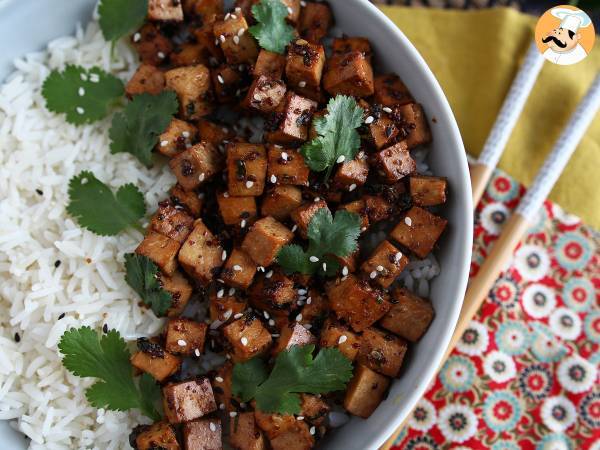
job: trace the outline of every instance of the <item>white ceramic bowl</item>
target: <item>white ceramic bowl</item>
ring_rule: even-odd
[[[411,348],[401,377],[393,382],[389,396],[367,421],[354,417],[349,424],[331,433],[322,444],[324,448],[335,450],[377,449],[405,418],[422,395],[435,374],[455,326],[461,306],[470,268],[472,237],[472,206],[470,178],[464,149],[457,125],[448,103],[437,81],[423,59],[402,32],[382,13],[366,0],[328,0],[334,11],[336,26],[349,35],[363,36],[370,39],[375,53],[375,63],[378,70],[396,72],[409,88],[415,99],[423,105],[431,126],[433,141],[428,163],[436,175],[448,177],[449,183],[449,200],[443,209],[442,215],[449,220],[449,226],[442,238],[437,255],[442,271],[431,285],[431,297],[437,316],[425,336]],[[27,52],[40,49],[51,39],[74,32],[76,21],[87,23],[96,0],[4,0],[0,0],[0,40],[3,44],[0,56],[0,80],[9,73],[12,59]],[[21,437],[14,437],[5,423],[0,425],[0,443],[14,450],[25,448]]]

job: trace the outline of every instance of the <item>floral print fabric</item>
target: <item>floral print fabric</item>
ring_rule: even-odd
[[[567,214],[556,205],[547,201],[514,256],[512,263],[496,282],[486,301],[412,414],[405,428],[396,441],[394,449],[421,450],[433,449],[552,450],[600,450],[600,385],[597,380],[600,361],[600,234],[582,224],[578,218]],[[476,213],[475,240],[471,276],[476,274],[489,249],[524,192],[521,186],[505,174],[497,171]]]

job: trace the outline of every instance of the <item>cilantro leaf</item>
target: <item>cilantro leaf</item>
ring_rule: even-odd
[[[140,409],[143,414],[154,420],[159,420],[160,416],[154,407],[153,403],[160,394],[158,385],[152,380],[142,377],[138,386],[134,383],[133,371],[130,362],[130,355],[125,341],[116,330],[111,330],[101,337],[89,327],[83,327],[66,331],[58,344],[60,352],[64,355],[62,361],[65,368],[75,375],[81,377],[92,377],[100,379],[86,390],[86,397],[92,406],[119,411],[124,411],[135,408]]]
[[[337,211],[334,218],[329,210],[321,207],[312,217],[308,227],[307,234],[309,241],[308,249],[304,251],[300,246],[293,244],[282,247],[277,256],[277,261],[287,274],[297,272],[308,275],[313,274],[319,270],[326,276],[335,275],[340,265],[332,255],[344,257],[355,251],[357,246],[357,240],[360,234],[360,218],[358,214],[343,210]],[[319,261],[311,261],[311,257],[316,257]],[[323,270],[323,263],[327,265]]]
[[[252,6],[252,12],[257,24],[249,28],[250,33],[257,39],[261,47],[265,49],[276,53],[283,54],[287,45],[295,36],[293,28],[287,24],[286,19],[288,12],[287,7],[279,0],[261,0],[260,2]]]
[[[104,118],[108,113],[108,107],[124,94],[124,83],[118,78],[96,67],[88,69],[74,65],[67,65],[64,71],[53,70],[44,81],[42,88],[42,94],[46,102],[47,110],[57,113],[65,113],[67,122],[78,125],[93,122]]]
[[[156,316],[163,316],[171,305],[172,301],[172,297],[167,291],[162,288],[157,276],[159,272],[158,266],[151,261],[148,257],[141,255],[128,253],[124,255],[126,272],[125,279],[127,283],[142,299],[145,304],[151,307]]]
[[[104,38],[108,41],[115,41],[142,25],[146,17],[148,9],[148,0],[101,0],[98,8],[99,18],[99,22]]]
[[[234,365],[232,384],[233,393],[240,397],[242,401],[248,401],[253,397],[256,401],[256,407],[261,411],[269,413],[294,414],[299,414],[301,409],[299,393],[320,394],[344,389],[347,383],[352,378],[352,363],[337,348],[322,348],[313,360],[314,344],[304,346],[292,346],[289,350],[283,351],[277,356],[273,370],[266,378],[264,362],[255,362],[255,359]]]
[[[326,179],[330,176],[332,169],[342,155],[346,161],[353,160],[360,146],[360,137],[356,129],[362,125],[364,111],[351,96],[338,95],[329,101],[327,108],[328,112],[324,117],[315,117],[314,122],[315,129],[318,135],[315,139],[303,145],[301,152],[307,164],[313,171],[320,172],[327,170]]]
[[[83,171],[70,179],[68,192],[70,200],[66,210],[78,221],[79,225],[99,235],[115,235],[127,227],[131,226],[143,231],[137,221],[142,218],[146,210],[143,195],[133,184],[127,184],[120,186],[115,196],[107,185],[98,180],[91,171]]]
[[[152,151],[160,134],[164,132],[178,108],[178,102],[176,94],[172,91],[164,91],[157,95],[143,94],[134,96],[132,101],[127,104],[123,112],[114,115],[109,135],[111,139],[111,153],[127,152],[132,154],[148,167],[152,166]]]

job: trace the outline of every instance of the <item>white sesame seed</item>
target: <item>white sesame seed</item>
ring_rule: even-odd
[[[380,272],[384,270],[384,267],[382,265],[378,265],[376,269]]]
[[[237,7],[233,10],[237,13],[241,13],[242,12],[241,7]]]
[[[375,279],[377,275],[377,272],[376,271],[372,271],[370,274],[370,277],[371,279]]]
[[[243,315],[242,313],[238,313],[234,315],[233,318],[237,320],[238,319],[242,317]]]
[[[316,432],[316,427],[314,426],[312,426],[309,431],[311,435],[314,435]]]
[[[347,266],[344,266],[342,270],[342,274],[343,276],[347,276],[349,272],[349,270]]]
[[[300,416],[302,415],[298,416],[297,415],[297,420],[300,421],[304,420],[304,416]]]
[[[219,38],[219,40],[223,43],[224,43],[226,39],[224,35],[220,35]]]
[[[204,181],[205,179],[205,173],[201,173],[198,178],[200,182]]]
[[[302,88],[306,87],[307,84],[306,81],[300,81],[298,84],[299,87]]]
[[[216,378],[215,376],[215,381],[219,383],[221,383],[225,380],[222,377],[218,376]]]
[[[232,418],[237,416],[237,412],[233,411],[232,410],[229,414]]]
[[[397,252],[395,255],[395,259],[396,261],[400,261],[403,255],[402,252]]]
[[[225,321],[229,320],[229,319],[232,315],[233,311],[230,309],[228,309],[223,315],[223,317]]]
[[[310,305],[312,301],[312,297],[308,297],[306,300],[306,304]]]
[[[304,305],[304,301],[300,300],[299,300],[295,303],[299,306],[303,306]]]
[[[233,20],[237,19],[237,16],[235,14],[231,14],[231,19],[235,19]]]
[[[221,74],[219,74],[218,73],[217,78],[220,84],[224,84],[224,80]]]
[[[215,46],[218,46],[219,44],[219,39],[215,39]]]
[[[272,174],[274,175],[271,175],[270,180],[271,183],[275,184],[277,182],[277,178],[276,175]]]
[[[222,261],[225,261],[227,257],[227,252],[228,251],[224,250],[223,249],[221,257]]]
[[[158,52],[157,54],[158,58],[163,59],[165,58],[165,54],[162,52]]]
[[[408,216],[404,218],[404,221],[406,225],[410,227],[412,224],[412,219]]]
[[[269,319],[270,317],[269,313],[267,311],[263,311],[263,316],[264,314],[265,319]]]
[[[336,162],[338,163],[342,163],[344,162],[346,158],[345,155],[341,155],[337,158]]]
[[[223,298],[224,294],[224,289],[220,289],[217,293],[217,298]]]
[[[291,230],[293,233],[297,230],[298,226],[295,224],[292,228],[292,230]]]
[[[299,322],[302,320],[302,314],[298,314],[295,319],[298,323]]]
[[[141,34],[139,33],[135,33],[133,36],[133,42],[139,42],[141,39]]]
[[[91,73],[90,76],[90,82],[94,83],[98,83],[100,80],[100,76],[96,73]]]
[[[288,154],[286,152],[282,152],[281,154],[281,158],[286,161],[288,160]]]
[[[245,66],[244,64],[240,64],[238,67],[238,71],[243,72],[245,70]]]
[[[355,189],[356,189],[357,185],[354,183],[352,183],[349,187],[348,189],[350,193],[351,192]]]
[[[362,227],[361,230],[361,232],[363,232],[367,230],[367,227]]]
[[[271,278],[273,274],[273,270],[270,270],[270,271],[266,273],[265,278]]]
[[[385,108],[382,108],[384,112],[388,113],[392,113],[392,109],[388,107],[383,107]]]
[[[87,178],[82,178],[81,183],[83,185],[87,184],[88,180]]]
[[[305,324],[304,327],[305,329],[310,330],[312,328],[312,324]]]
[[[257,271],[262,272],[266,271],[264,270],[266,269],[262,266],[258,266],[257,269]]]
[[[245,184],[248,189],[252,188],[254,184],[254,182],[250,180],[247,180]]]
[[[234,34],[233,39],[234,44],[238,45],[240,43],[240,39],[239,36],[235,35]]]
[[[230,196],[228,192],[224,192],[223,195],[224,198],[229,198],[229,196]]]
[[[274,326],[275,325],[275,321],[273,319],[269,319],[268,323],[270,326]]]
[[[309,258],[310,262],[318,262],[319,260],[319,258],[313,255],[314,256],[310,256]]]
[[[374,122],[374,117],[372,116],[368,116],[365,120],[365,124],[370,124]]]
[[[233,270],[236,271],[242,271],[242,267],[241,266],[236,264],[236,265],[233,266]]]
[[[212,432],[215,432],[216,430],[216,425],[214,423],[210,422],[209,427]]]
[[[293,9],[290,7],[287,8],[289,15],[290,13],[290,15],[294,13]]]
[[[201,353],[200,353],[199,349],[195,348],[197,349],[194,349],[194,353],[196,357],[200,357]]]
[[[277,333],[274,333],[270,335],[274,338],[277,338],[281,335]]]
[[[341,335],[338,340],[338,344],[342,344],[347,341],[347,336],[345,335]]]
[[[84,108],[78,106],[77,108],[76,106],[76,112],[81,115],[84,114],[85,111]]]
[[[308,290],[301,288],[299,289],[297,290],[299,291],[297,291],[299,295],[304,295],[308,292],[306,291]]]
[[[169,143],[169,141],[167,140],[163,140],[162,142],[161,140],[161,144],[160,142],[161,147],[166,147]]]
[[[241,37],[245,32],[246,31],[245,28],[240,28],[237,33],[237,36]]]
[[[188,343],[184,340],[181,339],[177,341],[177,344],[182,347],[185,347],[187,344]]]
[[[188,131],[183,131],[182,134],[183,137],[187,139],[188,138],[190,137],[190,132]]]
[[[303,0],[301,0],[300,4],[302,7],[306,7],[307,5],[307,3]]]
[[[229,19],[231,17],[231,13],[227,13],[224,18],[225,21]]]
[[[235,293],[235,288],[230,288],[228,292],[229,297],[230,296],[233,296]]]
[[[87,75],[83,73],[82,74],[81,72],[80,77],[82,81],[87,81],[88,79]]]
[[[85,94],[85,89],[83,87],[79,87],[78,91],[78,95],[80,96],[84,96]]]
[[[240,226],[241,228],[245,228],[247,221],[244,219],[242,219],[241,223],[240,221]]]
[[[322,265],[323,271],[325,271],[326,273],[327,269],[327,265],[324,261]]]
[[[246,337],[242,337],[241,339],[241,343],[243,346],[247,346],[248,342],[248,339]]]
[[[226,409],[225,408],[225,404],[224,403],[220,403],[219,405],[219,409],[222,410]]]

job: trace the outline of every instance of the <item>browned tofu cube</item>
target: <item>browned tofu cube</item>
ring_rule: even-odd
[[[384,288],[389,287],[404,269],[409,261],[407,257],[388,241],[384,239],[378,246],[367,260],[362,264],[361,269],[365,276],[372,280]]]
[[[207,142],[202,142],[193,146],[173,157],[169,163],[170,167],[182,188],[188,191],[195,189],[221,171],[223,166],[223,157],[213,145]]]
[[[325,62],[325,53],[322,45],[311,43],[303,39],[297,39],[290,44],[288,48],[285,71],[288,82],[291,88],[302,95],[314,98],[311,94],[319,90]]]
[[[252,412],[240,413],[235,419],[230,421],[230,433],[229,442],[234,450],[266,450],[267,446],[263,433],[256,425],[253,411]]]
[[[173,118],[168,127],[159,137],[156,149],[162,154],[168,157],[173,157],[191,147],[193,142],[195,142],[198,134],[197,129],[194,125],[176,118]]]
[[[358,267],[358,262],[360,254],[360,250],[358,247],[357,250],[353,253],[344,257],[337,256],[334,258],[338,261],[342,268],[346,267],[349,273],[355,273]]]
[[[147,234],[142,242],[138,246],[135,251],[136,253],[147,257],[157,265],[163,273],[169,276],[173,275],[177,267],[177,254],[180,248],[180,243],[177,241],[161,234],[152,231]]]
[[[329,319],[325,323],[322,330],[320,338],[320,347],[335,347],[345,356],[353,362],[356,357],[361,344],[358,336],[346,327]]]
[[[442,204],[446,202],[447,184],[447,179],[440,177],[417,175],[412,175],[409,180],[411,198],[416,206],[434,206]]]
[[[416,162],[412,159],[405,141],[401,141],[374,154],[374,162],[378,168],[380,173],[388,183],[393,183],[398,181],[404,177],[413,173],[416,171]]]
[[[162,234],[180,243],[183,243],[191,231],[193,225],[194,219],[185,211],[176,207],[170,200],[164,200],[159,203],[159,207],[157,211],[154,215],[151,220],[150,228],[155,232]]]
[[[164,413],[167,419],[171,424],[181,423],[195,420],[216,410],[217,408],[215,401],[211,384],[208,378],[202,378],[176,383],[170,383],[162,388]]]
[[[294,288],[294,282],[288,277],[278,271],[269,271],[258,279],[250,289],[249,294],[250,301],[255,308],[267,310],[273,314],[279,315],[282,314],[287,315],[288,311],[286,308],[297,299],[297,292]]]
[[[192,294],[192,287],[188,280],[178,271],[175,271],[173,275],[170,277],[160,272],[157,275],[158,280],[162,288],[171,294],[172,303],[170,307],[167,311],[167,317],[177,317],[183,312]]]
[[[159,382],[161,382],[178,371],[181,365],[181,361],[179,357],[173,355],[167,352],[158,344],[141,338],[138,342],[138,348],[141,349],[132,355],[131,360],[132,366],[141,371],[149,374]]]
[[[368,418],[382,401],[390,383],[390,380],[365,366],[359,364],[355,369],[353,378],[348,385],[344,402],[344,408],[351,414],[364,418]]]
[[[142,28],[132,36],[132,44],[139,56],[142,63],[157,66],[163,63],[172,51],[173,47],[170,40],[160,32],[156,26],[150,23],[146,23]]]
[[[329,405],[321,398],[310,394],[301,394],[301,415],[309,422],[316,425],[320,425],[325,422],[326,417],[330,409]]]
[[[125,88],[126,95],[131,98],[132,96],[147,93],[153,95],[159,94],[165,88],[165,78],[163,72],[153,65],[142,63],[128,82]]]
[[[291,212],[300,206],[302,202],[302,195],[300,189],[295,186],[289,185],[279,185],[268,191],[263,199],[261,207],[261,216],[271,216],[280,221],[283,221],[290,217]]]
[[[378,149],[384,148],[394,143],[396,139],[400,134],[400,130],[393,120],[386,114],[380,112],[377,116],[369,125],[369,137],[374,146]],[[371,115],[366,118],[370,121],[369,117],[373,117],[373,111],[371,111]]]
[[[332,53],[334,58],[346,55],[352,52],[360,52],[370,61],[372,55],[372,51],[370,43],[368,39],[363,37],[345,37],[341,38],[334,38],[332,44]]]
[[[246,301],[237,297],[233,291],[231,295],[229,293],[230,289],[220,286],[210,292],[209,297],[209,312],[211,321],[217,321],[226,322],[233,319],[237,315],[243,313],[247,306]]]
[[[248,226],[254,219],[257,215],[256,198],[252,196],[242,197],[234,197],[226,193],[221,193],[217,195],[217,199],[219,210],[225,224],[239,226],[244,220],[244,226]]]
[[[186,15],[196,15],[202,18],[205,23],[210,17],[223,14],[224,10],[223,0],[183,0],[183,4],[184,12]]]
[[[226,59],[229,64],[239,64],[241,63],[254,64],[258,56],[259,50],[257,43],[248,30],[248,25],[243,14],[236,12],[237,13],[227,15],[225,20],[215,22],[213,25],[213,32],[215,39],[219,41],[220,47]]]
[[[354,331],[360,332],[367,328],[381,318],[388,311],[391,306],[385,293],[370,286],[368,282],[357,279],[354,275],[350,275],[329,284],[326,288],[331,308],[334,312],[338,319],[346,321],[351,326]]]
[[[222,254],[223,250],[219,241],[204,224],[201,219],[197,219],[194,223],[194,227],[187,239],[183,244],[179,252],[178,259],[185,271],[192,277],[196,279],[203,284],[208,284],[215,276],[222,264]]]
[[[367,212],[371,223],[376,223],[386,219],[390,218],[393,212],[393,205],[389,202],[382,196],[374,196],[370,195],[364,197]]]
[[[389,332],[384,332],[375,328],[369,328],[363,331],[360,342],[360,349],[357,358],[358,363],[386,376],[393,377],[398,376],[407,348],[407,342]]]
[[[198,194],[192,191],[188,191],[184,190],[182,186],[177,184],[171,188],[170,193],[170,200],[177,206],[183,208],[189,212],[193,217],[198,217],[201,211],[202,207],[202,201]]]
[[[235,363],[249,360],[255,356],[263,354],[268,350],[272,343],[272,338],[270,333],[263,325],[260,320],[250,313],[237,320],[230,323],[223,328],[223,334],[233,349],[232,359]]]
[[[301,324],[319,328],[327,316],[329,308],[327,300],[325,296],[321,294],[319,290],[311,288],[308,293],[304,304],[301,310],[302,317],[300,321]]]
[[[220,145],[226,141],[231,140],[235,136],[232,130],[227,127],[204,119],[200,119],[197,124],[198,128],[199,136],[201,140],[211,143],[216,146]]]
[[[245,143],[232,143],[228,145],[227,156],[228,184],[228,191],[231,196],[258,196],[262,194],[264,189],[267,167],[267,160],[265,147],[261,145]]]
[[[192,66],[180,67],[165,72],[166,88],[175,91],[179,99],[180,111],[180,115],[187,120],[196,120],[211,113],[213,108],[212,96],[213,96],[209,69],[203,65],[200,64]]]
[[[204,346],[207,330],[207,324],[183,318],[170,319],[166,326],[165,339],[165,346],[166,350],[174,354],[190,355],[204,352]]]
[[[255,78],[249,89],[243,102],[243,106],[248,109],[257,111],[263,113],[268,113],[274,111],[284,100],[286,92],[286,85],[281,79],[275,79],[262,75],[257,78]]]
[[[221,435],[222,433],[221,421],[218,419],[202,419],[186,422],[183,426],[183,441],[185,450],[223,450]]]
[[[271,217],[266,217],[259,220],[251,227],[242,244],[242,249],[246,251],[251,258],[259,265],[266,267],[273,263],[280,249],[287,244],[293,239],[293,233],[278,221]]]
[[[307,233],[310,222],[318,210],[323,209],[328,209],[327,203],[323,200],[319,200],[315,202],[314,201],[301,206],[295,210],[291,213],[291,217],[297,226],[301,236],[306,239],[307,237]]]
[[[268,142],[281,145],[299,145],[306,141],[308,136],[308,130],[312,117],[312,113],[316,110],[317,104],[315,101],[309,99],[288,91],[286,98],[285,105],[281,114],[281,119],[278,123],[276,130],[265,133],[265,137]]]
[[[325,3],[307,2],[301,11],[298,28],[302,37],[311,42],[319,43],[328,33],[333,21],[332,13],[330,7]]]
[[[222,65],[219,67],[211,70],[212,83],[214,88],[216,97],[219,102],[224,103],[235,101],[238,96],[240,87],[243,81],[240,72],[233,67],[226,65]]]
[[[221,274],[221,278],[229,285],[241,289],[247,289],[251,284],[257,269],[257,266],[245,251],[236,248],[232,250],[224,265]]]
[[[348,95],[356,97],[367,97],[373,95],[374,91],[373,78],[373,70],[370,61],[362,52],[355,51],[349,53],[344,56],[331,61],[328,68],[323,76],[323,87],[331,96],[340,95]]]
[[[235,408],[231,401],[232,397],[232,387],[233,365],[231,361],[227,361],[218,368],[212,381],[213,391],[216,402],[220,410],[231,411],[235,409]]]
[[[293,415],[272,413],[265,413],[255,408],[255,420],[258,427],[263,430],[269,439],[273,439],[283,433],[294,428],[297,421]]]
[[[267,177],[270,183],[277,184],[308,185],[308,178],[311,171],[306,164],[303,156],[298,151],[290,149],[286,149],[271,145],[268,145],[268,166]]]
[[[384,106],[389,106],[402,105],[415,102],[407,88],[396,74],[378,75],[374,80],[375,88],[375,93],[374,98],[375,102]]]
[[[364,185],[366,183],[369,171],[369,167],[366,154],[361,151],[352,161],[346,161],[339,165],[333,180],[335,185],[339,189],[353,191],[356,187]]]
[[[205,55],[208,59],[209,63],[212,67],[217,66],[220,62],[224,62],[224,55],[219,46],[220,42],[215,39],[213,32],[213,25],[215,20],[222,16],[216,16],[212,15],[207,18],[209,19],[203,21],[202,26],[198,27],[192,28],[192,33],[195,38],[197,43],[203,47]]]
[[[315,343],[316,339],[312,333],[303,326],[297,322],[293,322],[281,329],[280,335],[273,350],[273,354],[277,354],[284,350],[288,350],[293,346],[302,346]]]
[[[291,428],[271,439],[270,442],[272,450],[311,450],[315,444],[315,439],[309,430],[309,426],[303,421],[296,421],[295,425]]]
[[[435,315],[433,308],[430,302],[417,296],[406,289],[398,288],[392,292],[392,307],[380,322],[381,326],[394,333],[412,342],[416,342],[421,338],[428,328]]]
[[[183,13],[183,9],[180,1],[164,0],[148,0],[148,19],[154,21],[183,21],[184,18]]]
[[[201,44],[193,43],[185,43],[177,47],[176,46],[170,56],[170,62],[172,67],[190,66],[200,64],[207,65],[209,64],[209,60],[205,46]]]
[[[431,133],[422,106],[416,103],[412,103],[400,106],[396,109],[409,131],[406,140],[409,150],[419,145],[428,144],[431,140]]]
[[[272,79],[281,79],[282,77],[286,62],[285,56],[280,54],[261,49],[257,60],[253,70],[253,77],[258,78],[261,76],[265,76]]]
[[[135,443],[138,450],[153,450],[157,448],[168,450],[179,450],[180,448],[176,436],[175,431],[171,425],[164,421],[162,422],[157,422],[148,427],[136,437]]]
[[[447,224],[447,220],[435,215],[420,207],[414,206],[409,210],[404,218],[396,226],[392,231],[390,235],[393,239],[409,249],[416,255],[421,258],[425,258],[432,250],[435,244],[443,232]]]
[[[360,221],[361,231],[365,231],[369,226],[369,219],[366,208],[366,202],[362,199],[360,199],[340,206],[339,210],[344,210],[359,215]]]

